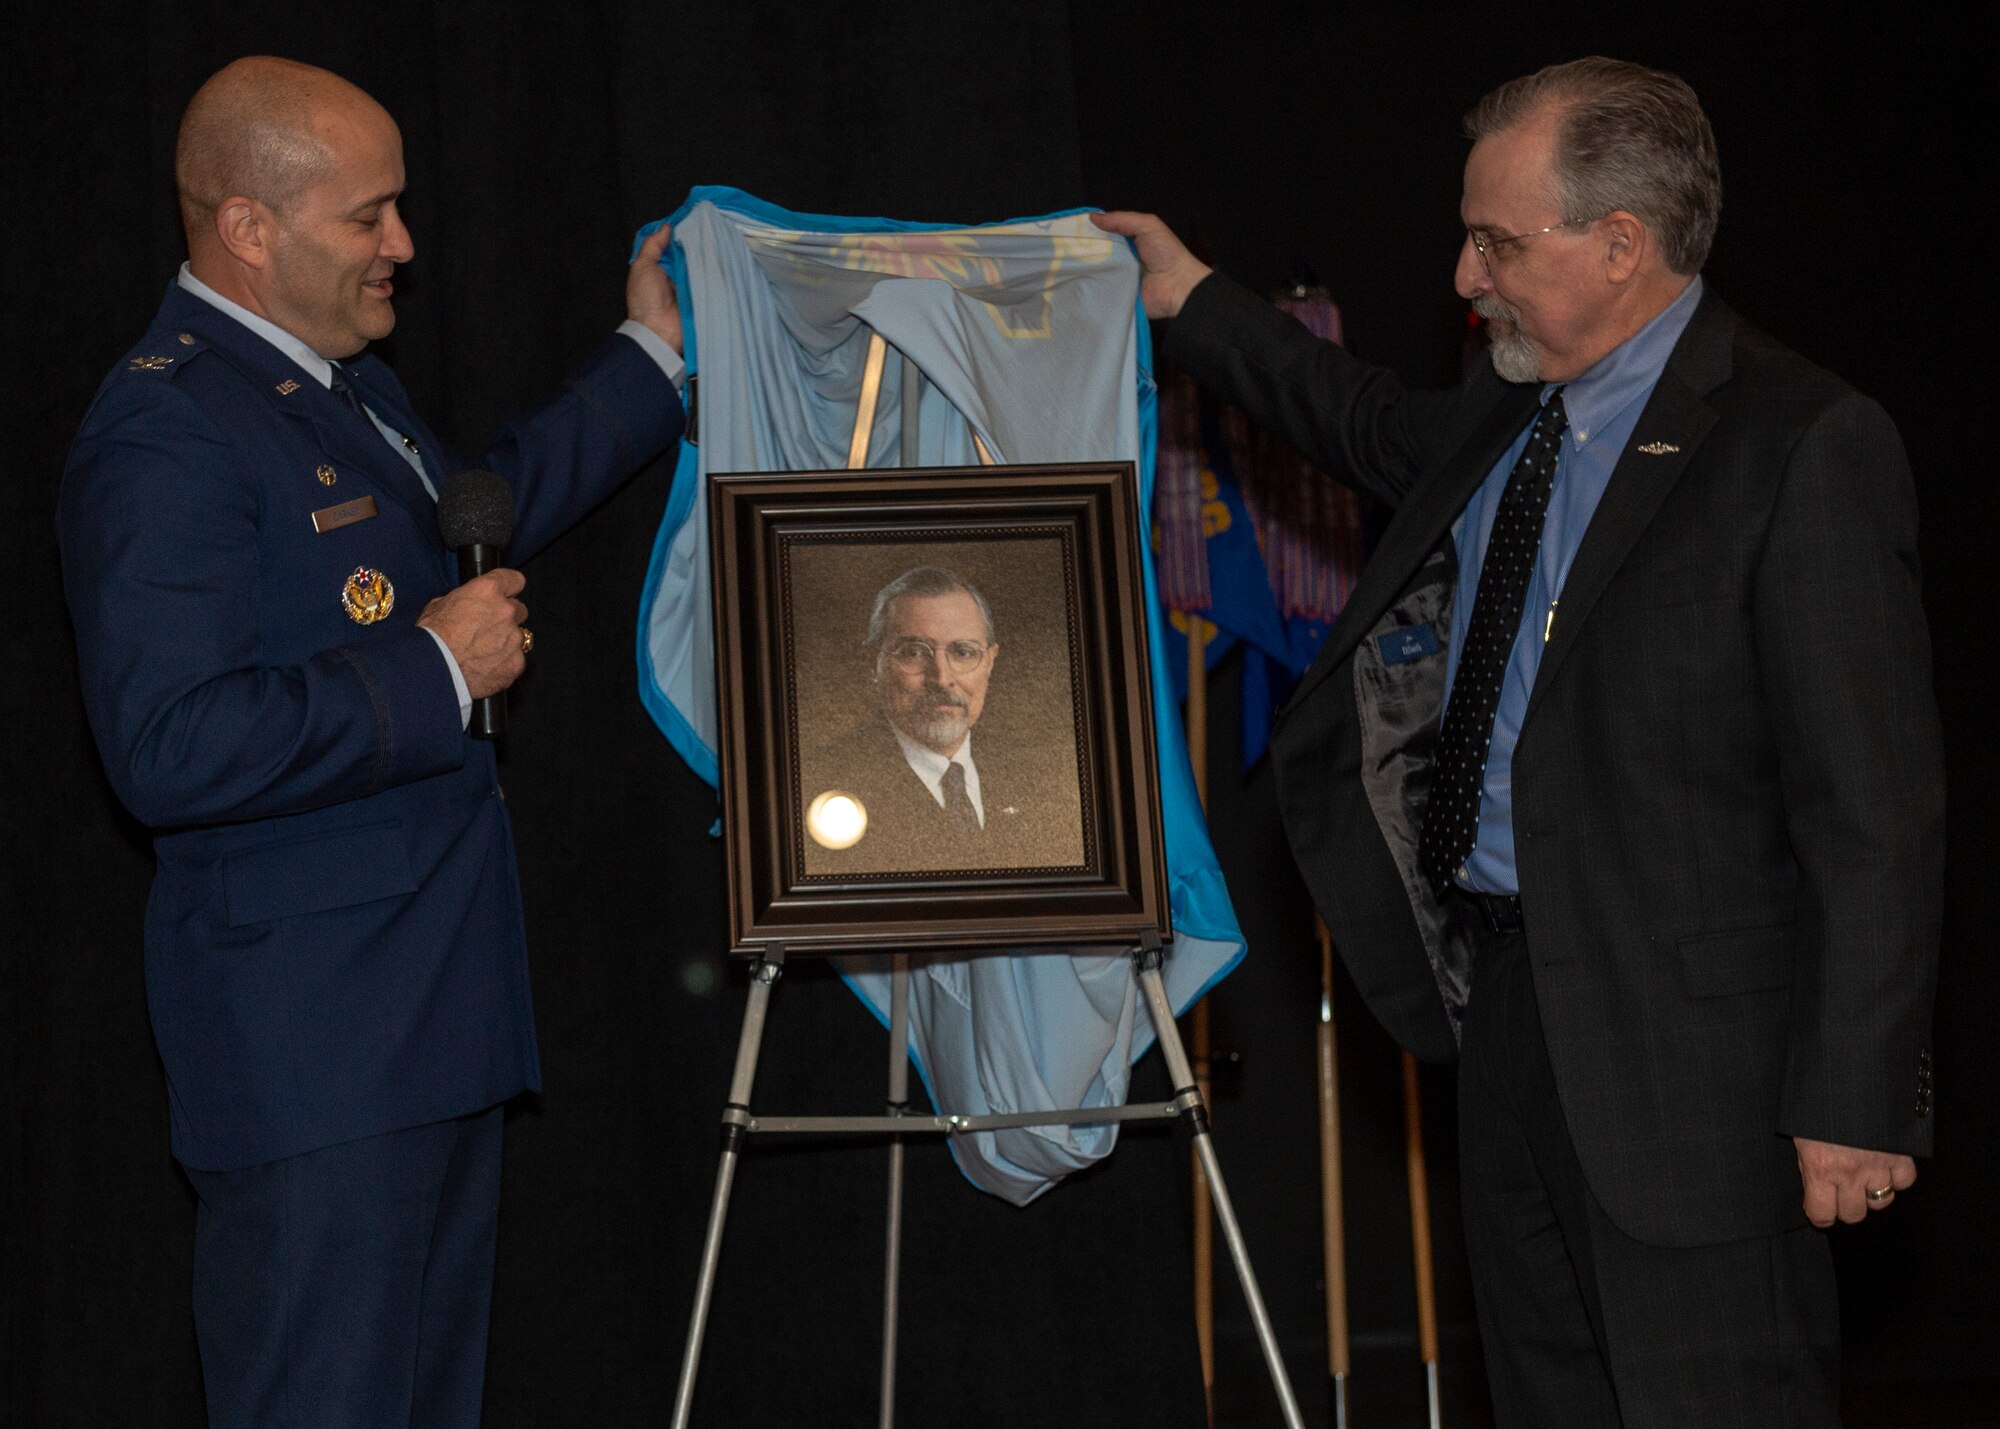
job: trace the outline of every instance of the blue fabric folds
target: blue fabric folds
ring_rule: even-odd
[[[684,444],[643,592],[637,650],[642,700],[676,750],[711,785],[718,779],[705,477],[709,471],[837,469],[845,464],[868,336],[879,331],[890,346],[868,464],[897,464],[904,360],[921,371],[921,465],[975,465],[979,441],[1002,463],[1133,459],[1141,472],[1142,501],[1150,509],[1156,429],[1150,342],[1137,308],[1138,266],[1126,243],[1099,232],[1080,211],[972,227],[794,214],[730,188],[700,187],[666,220],[675,230],[666,261],[681,294],[689,374],[699,381],[698,444]],[[1155,1037],[1123,953],[1078,952],[913,958],[910,1051],[935,1105],[965,1115],[1124,1102],[1131,1063]],[[1145,562],[1156,729],[1175,936],[1163,979],[1176,1011],[1186,1008],[1242,958],[1243,942],[1198,804],[1162,647],[1150,552]],[[961,1169],[977,1185],[1020,1205],[1113,1150],[1116,1124],[984,1132],[952,1139]],[[886,1022],[887,958],[843,958],[848,985]]]

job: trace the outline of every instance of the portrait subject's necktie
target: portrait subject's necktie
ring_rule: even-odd
[[[1474,606],[1450,691],[1420,843],[1420,862],[1439,882],[1449,881],[1475,847],[1486,763],[1502,688],[1533,573],[1567,419],[1560,388],[1544,407],[1503,489],[1477,582]]]
[[[974,836],[981,832],[981,824],[967,789],[965,771],[962,765],[954,762],[948,765],[940,781],[945,800],[945,809],[960,836]]]

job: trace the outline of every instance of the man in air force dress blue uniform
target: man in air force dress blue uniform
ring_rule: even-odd
[[[405,182],[399,131],[380,105],[336,75],[282,60],[252,57],[211,77],[183,118],[175,166],[190,255],[144,339],[113,367],[75,439],[58,521],[89,719],[116,793],[154,833],[158,868],[144,925],[149,1006],[170,1092],[171,1147],[199,1193],[194,1306],[212,1424],[475,1424],[479,1414],[496,1223],[501,1103],[540,1082],[515,862],[492,749],[465,732],[471,700],[512,684],[532,644],[517,570],[495,570],[462,585],[438,532],[434,494],[457,463],[414,412],[394,372],[364,349],[393,329],[392,274],[415,253],[397,206]],[[543,409],[506,431],[480,462],[512,485],[519,514],[508,556],[525,560],[670,445],[681,431],[679,310],[658,261],[663,229],[630,268],[627,321]]]

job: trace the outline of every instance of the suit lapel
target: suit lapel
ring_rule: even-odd
[[[175,286],[173,320],[248,375],[276,414],[300,428],[300,441],[326,453],[339,478],[355,477],[410,512],[424,526],[435,525],[435,506],[413,470],[363,418],[358,418],[339,398],[272,345],[202,299]],[[367,395],[375,403],[382,401],[372,389]]]
[[[1684,472],[1719,415],[1705,397],[1730,375],[1735,317],[1718,301],[1705,295],[1651,394],[1588,526],[1560,594],[1547,649],[1543,653],[1523,722],[1532,719],[1542,696],[1576,642],[1580,630],[1606,586]]]
[[[1442,468],[1438,479],[1420,484],[1397,510],[1316,659],[1287,703],[1295,703],[1342,663],[1402,591],[1538,406],[1539,387],[1527,384],[1510,393]]]
[[[287,415],[310,422],[324,450],[347,463],[342,472],[355,471],[400,504],[422,525],[435,525],[435,506],[417,475],[365,418],[358,418],[337,396],[314,385],[310,401],[303,407],[287,408]]]
[[[399,434],[403,443],[416,453],[432,483],[439,484],[446,469],[435,439],[399,396],[392,377],[390,387],[374,381],[374,369],[388,370],[379,360],[371,357],[349,363],[346,368],[351,382],[366,404]],[[427,506],[435,506],[428,492],[423,492]],[[397,460],[407,468],[408,464],[398,455]],[[417,477],[417,485],[422,488],[422,477]]]

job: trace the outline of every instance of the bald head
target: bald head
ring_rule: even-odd
[[[254,56],[237,60],[210,78],[195,95],[182,118],[176,149],[176,185],[191,248],[205,243],[218,208],[231,196],[249,197],[283,214],[305,190],[332,174],[336,160],[329,141],[335,128],[358,117],[388,116],[366,92],[327,70],[276,57]]]
[[[394,329],[393,274],[416,250],[398,209],[405,182],[400,132],[389,114],[362,90],[327,71],[270,56],[237,60],[211,78],[190,102],[180,130],[176,167],[192,276],[219,296],[282,328],[331,361],[353,355]]]

